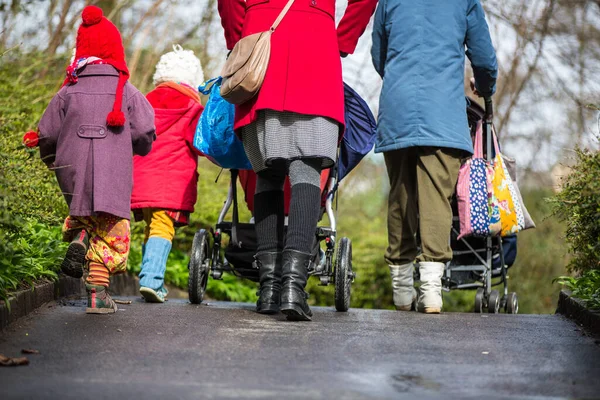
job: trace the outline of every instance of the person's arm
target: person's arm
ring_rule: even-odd
[[[153,108],[145,97],[138,91],[129,99],[128,106],[128,117],[131,135],[133,151],[135,155],[145,156],[151,151],[153,142],[156,138],[155,129],[155,117]]]
[[[347,54],[351,54],[355,51],[359,38],[364,32],[377,5],[377,0],[349,0],[345,13],[337,28],[338,44],[340,53]]]
[[[38,125],[39,135],[39,148],[42,161],[49,166],[55,161],[57,143],[62,127],[65,114],[64,104],[64,100],[61,96],[61,91],[58,94],[54,96],[44,113]]]
[[[244,21],[245,18],[246,4],[244,0],[218,0],[218,11],[221,19],[221,23],[223,28],[226,41],[227,49],[232,50],[235,45],[241,38]]]
[[[375,13],[372,36],[372,46],[371,51],[372,61],[376,71],[383,79],[387,55],[388,39],[385,27],[386,19],[386,7],[387,1],[385,0],[381,0]]]
[[[465,40],[465,44],[467,48],[466,53],[471,63],[475,80],[475,86],[478,93],[483,97],[490,97],[495,93],[498,70],[496,55],[491,39],[483,8],[479,0],[473,0],[467,12],[467,30]]]

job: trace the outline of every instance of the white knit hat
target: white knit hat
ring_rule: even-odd
[[[183,50],[181,46],[177,44],[173,46],[173,51],[162,55],[156,67],[156,71],[153,77],[154,85],[169,81],[183,83],[195,88],[204,82],[204,76],[202,66],[200,61],[194,54],[193,50]]]

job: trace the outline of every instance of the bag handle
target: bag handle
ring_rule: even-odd
[[[222,77],[218,76],[220,77],[213,78],[205,82],[201,85],[198,87],[198,91],[203,94],[205,95],[209,95],[215,85],[219,86],[222,80]],[[212,83],[214,84],[208,90],[207,87]]]
[[[478,121],[476,130],[474,148],[474,153],[473,158],[483,158],[483,148],[482,127],[482,121]]]
[[[270,29],[271,32],[274,32],[277,28],[282,20],[285,16],[291,7],[295,0],[289,0],[273,24]]]
[[[494,128],[492,126],[491,132],[492,132],[494,151],[494,155],[496,156],[500,154],[498,139]]]

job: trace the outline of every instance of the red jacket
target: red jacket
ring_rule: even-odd
[[[340,52],[353,53],[359,38],[364,31],[376,7],[377,0],[349,0],[345,14],[336,31],[335,20],[335,0],[296,0],[276,31],[272,35],[270,60],[263,85],[257,96],[243,105],[236,107],[235,122],[235,130],[254,121],[258,110],[268,109],[329,117],[344,125],[344,98]],[[228,49],[232,49],[240,38],[269,29],[288,0],[217,0]]]
[[[184,87],[173,83],[160,85],[146,96],[155,111],[155,121],[157,138],[150,153],[146,157],[134,156],[133,176],[134,180],[131,204],[131,209],[146,208],[159,208],[193,212],[197,196],[197,174],[198,153],[192,146],[195,130],[203,108],[197,95],[191,88]]]

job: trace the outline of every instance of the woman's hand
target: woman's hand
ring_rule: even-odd
[[[483,97],[481,95],[476,88],[475,84],[475,80],[474,78],[470,78],[470,85],[471,89],[473,92],[473,94],[479,97]]]

